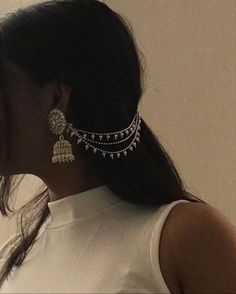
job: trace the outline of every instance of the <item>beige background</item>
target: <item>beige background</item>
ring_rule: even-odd
[[[236,158],[235,154],[236,136],[236,125],[235,121],[236,99],[236,0],[112,0],[105,0],[104,2],[127,18],[133,27],[138,43],[146,59],[147,67],[147,74],[146,89],[140,105],[140,112],[142,116],[151,126],[173,159],[187,186],[193,192],[219,209],[236,225]],[[33,185],[41,183],[40,178],[29,176],[27,181],[17,195],[18,199],[23,202],[31,197]],[[0,5],[1,14],[37,1],[28,0],[20,1],[1,0]],[[14,231],[14,218],[12,223],[7,220],[1,220],[1,244]]]

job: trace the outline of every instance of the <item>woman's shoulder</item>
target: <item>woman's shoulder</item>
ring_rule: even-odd
[[[223,274],[219,267],[219,274],[212,268],[215,268],[220,259],[219,249],[222,257],[222,264],[226,261],[229,262],[231,253],[227,248],[232,248],[235,252],[236,248],[236,230],[233,225],[221,211],[207,203],[193,202],[187,203],[180,203],[173,208],[168,216],[164,225],[160,245],[160,264],[167,284],[174,293],[180,293],[189,292],[194,289],[209,290],[211,293],[210,285],[207,284],[211,278],[217,284],[217,277]],[[203,268],[210,273],[206,278],[206,285],[204,285],[204,273]],[[199,283],[199,279],[203,281],[202,283]],[[210,276],[211,272],[215,276]],[[225,267],[229,266],[226,263]],[[228,253],[228,261],[227,260]]]

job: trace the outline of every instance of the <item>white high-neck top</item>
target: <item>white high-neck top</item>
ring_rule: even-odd
[[[174,206],[181,202],[190,202],[186,200],[178,200],[160,207],[145,207],[139,204],[131,204],[116,196],[105,184],[85,191],[73,194],[61,199],[49,202],[48,205],[51,215],[41,228],[34,244],[19,268],[15,268],[0,288],[0,293],[170,293],[161,271],[159,261],[159,244],[162,228],[169,213]],[[0,270],[14,242],[14,235],[0,247]]]
[[[106,185],[102,185],[85,191],[73,194],[58,200],[48,202],[48,205],[52,219],[46,229],[56,228],[70,224],[74,222],[81,221],[94,217],[98,214],[105,212],[104,210],[110,209],[115,205],[122,201],[122,199],[111,192]]]

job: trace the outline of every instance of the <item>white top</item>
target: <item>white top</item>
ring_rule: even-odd
[[[107,186],[103,185],[98,187],[71,195],[48,203],[51,215],[48,220],[41,228],[34,244],[20,267],[14,269],[0,288],[0,293],[170,293],[162,274],[159,263],[159,242],[163,225],[171,209],[180,202],[191,202],[187,200],[178,200],[160,207],[146,207],[140,204],[131,204],[116,196]],[[13,246],[14,236],[0,247],[0,257],[2,261],[0,268],[4,263],[9,247],[8,245]]]

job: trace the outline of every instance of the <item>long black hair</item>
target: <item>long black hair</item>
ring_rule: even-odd
[[[3,17],[0,23],[0,42],[1,76],[4,76],[4,58],[6,57],[29,72],[40,86],[53,79],[69,84],[73,88],[66,117],[75,127],[100,132],[109,132],[125,128],[129,125],[137,111],[138,105],[143,94],[145,83],[145,58],[138,48],[130,22],[114,11],[105,4],[95,0],[59,0],[40,3],[19,9]],[[89,171],[95,171],[97,176],[117,195],[127,202],[158,207],[176,200],[185,199],[194,202],[206,202],[187,191],[173,161],[165,150],[154,133],[141,117],[140,141],[134,151],[116,160],[106,159],[92,152],[83,152],[81,157],[86,159],[86,167],[89,177]],[[9,274],[13,266],[18,267],[23,261],[28,251],[32,246],[39,231],[50,215],[48,206],[49,196],[47,187],[18,210],[22,212],[20,222],[20,230],[15,241],[19,241],[7,258],[0,282]],[[3,110],[0,119],[1,151],[5,153],[6,164],[10,157],[11,147],[11,106],[6,96],[2,95],[1,101]],[[14,175],[0,176],[0,210],[3,216],[9,216],[9,211],[13,212],[9,206],[9,200],[12,193],[11,188],[15,182],[20,183],[23,177],[17,182]],[[32,213],[28,214],[29,209]]]

